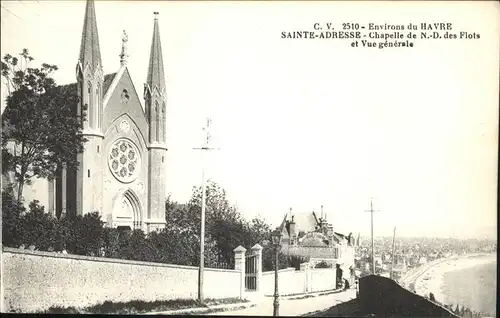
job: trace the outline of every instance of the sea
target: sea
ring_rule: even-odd
[[[442,292],[447,300],[448,305],[452,304],[454,310],[457,303],[461,306],[468,307],[474,311],[479,312],[496,317],[496,298],[497,268],[496,263],[490,263],[448,272],[444,275]]]

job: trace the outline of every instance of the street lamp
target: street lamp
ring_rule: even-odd
[[[275,249],[275,282],[274,303],[273,302],[274,307],[273,316],[279,316],[279,302],[278,281],[278,276],[279,256],[279,252],[281,245],[281,241],[282,235],[280,231],[278,230],[273,231],[271,234],[272,243]]]

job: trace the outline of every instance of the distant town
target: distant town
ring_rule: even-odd
[[[456,256],[475,253],[492,253],[497,251],[497,241],[493,240],[466,239],[462,240],[454,238],[435,238],[417,237],[413,238],[403,237],[396,237],[395,246],[395,254],[393,274],[393,278],[397,280],[402,277],[410,270],[435,260]],[[376,272],[378,275],[389,277],[393,262],[392,257],[393,237],[374,237],[374,253]],[[371,241],[370,237],[360,237],[359,247],[356,249],[355,256],[356,269],[361,271],[361,275],[370,273],[371,255]]]

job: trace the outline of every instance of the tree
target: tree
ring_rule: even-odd
[[[272,245],[268,245],[263,248],[262,253],[262,270],[265,271],[271,271],[275,269],[275,263],[276,253],[274,248]],[[278,259],[279,264],[278,269],[285,269],[289,267],[289,257],[281,252],[279,252]]]
[[[247,250],[251,245],[252,241],[249,237],[249,228],[242,216],[236,209],[230,205],[226,197],[226,192],[216,183],[209,180],[206,186],[206,222],[205,226],[206,230],[206,243],[214,242],[217,250],[217,259],[221,262],[228,263],[232,263],[234,248],[240,245],[246,246]],[[202,191],[201,187],[193,187],[193,191],[192,196],[188,204],[188,213],[193,221],[194,232],[199,236],[200,235],[201,207]]]
[[[164,262],[182,265],[188,265],[197,266],[199,263],[200,239],[200,228],[201,214],[198,209],[189,204],[181,204],[173,201],[168,197],[166,203],[166,224],[165,229],[158,233],[151,233],[149,239],[152,245],[155,246],[162,251],[161,258]],[[205,256],[206,260],[214,260],[218,259],[218,252],[210,234],[211,233],[207,233],[205,243]]]
[[[264,241],[269,241],[270,239],[271,228],[269,224],[267,223],[262,219],[258,217],[256,217],[251,220],[250,226],[251,236],[256,242],[262,246],[266,245],[265,244]]]
[[[258,243],[264,247],[263,252],[264,268],[272,267],[273,259],[273,255],[272,248],[266,247],[265,242],[269,240],[271,227],[263,219],[256,217],[250,221],[246,220],[240,212],[233,206],[229,202],[226,195],[226,191],[216,183],[209,180],[206,186],[206,244],[211,244],[215,245],[217,255],[215,256],[219,262],[228,263],[232,263],[234,256],[233,249],[240,245],[244,246],[249,253],[251,247]],[[193,191],[192,196],[188,204],[184,207],[184,211],[181,216],[176,216],[174,210],[170,213],[175,219],[183,221],[180,225],[187,229],[190,225],[192,233],[200,234],[201,206],[202,191],[201,187],[193,187]],[[280,259],[280,265],[288,267],[287,257],[282,255]],[[167,215],[167,223],[169,222]]]
[[[70,86],[57,86],[52,76],[58,66],[43,63],[40,69],[29,67],[30,62],[34,60],[29,54],[28,50],[24,48],[20,59],[7,54],[1,64],[2,76],[7,79],[9,91],[6,108],[2,116],[2,158],[5,162],[5,170],[13,173],[17,188],[17,198],[21,201],[24,185],[30,183],[33,177],[54,178],[57,172],[65,166],[69,168],[76,168],[78,164],[76,154],[82,152],[85,140],[82,134],[85,106],[80,117],[76,112],[79,100],[76,90]]]
[[[220,263],[232,264],[234,257],[233,249],[242,244],[250,254],[250,248],[257,244],[262,246],[263,271],[269,271],[274,269],[275,257],[275,250],[269,243],[270,239],[271,227],[263,218],[256,217],[249,221],[233,206],[228,201],[225,190],[213,181],[208,181],[206,187],[206,217],[205,258],[207,262],[214,261]],[[178,248],[173,248],[172,243],[162,246],[162,250],[170,250],[172,258],[185,264],[189,259],[193,265],[197,265],[199,261],[199,242],[201,215],[201,203],[202,191],[201,187],[193,187],[192,197],[187,204],[181,204],[174,202],[168,197],[166,203],[166,229],[161,233],[169,238],[160,242],[176,242]],[[279,269],[291,267],[300,268],[300,263],[307,261],[307,259],[291,256],[291,257],[279,252]],[[182,251],[182,255],[177,255],[178,251]]]

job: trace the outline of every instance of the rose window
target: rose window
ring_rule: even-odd
[[[133,143],[129,141],[124,139],[120,139],[113,144],[109,156],[109,165],[110,169],[115,177],[120,181],[125,182],[132,182],[137,176],[139,168],[139,153],[136,147]]]

